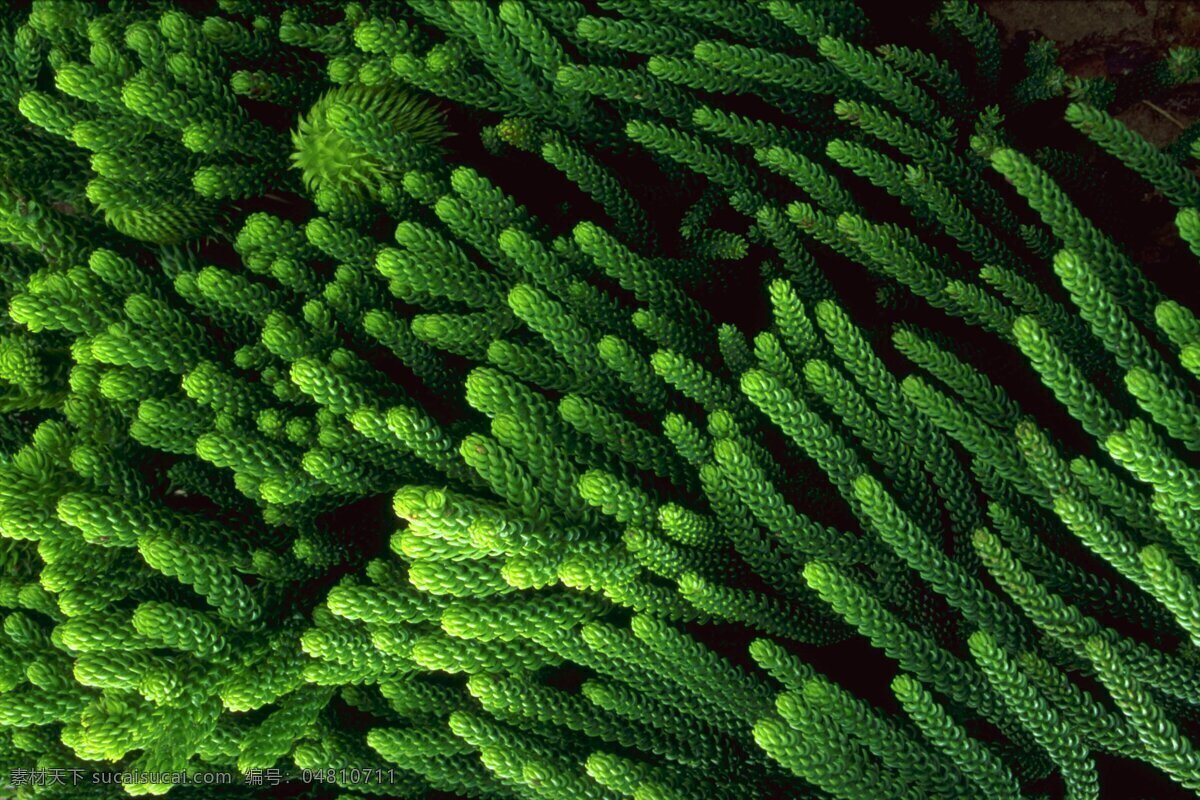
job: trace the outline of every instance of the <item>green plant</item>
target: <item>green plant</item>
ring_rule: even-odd
[[[223,0],[204,18],[155,5],[42,0],[3,16],[0,136],[0,535],[0,762],[20,796],[84,791],[35,787],[21,769],[152,772],[124,791],[203,795],[164,773],[236,772],[234,793],[256,794],[269,769],[316,797],[330,781],[348,793],[518,798],[1107,797],[1103,765],[1137,763],[1181,791],[1196,791],[1197,619],[1200,324],[1121,243],[1140,231],[1104,223],[1107,187],[1136,180],[1157,199],[1119,212],[1141,223],[1173,204],[1180,250],[1197,248],[1197,180],[1178,151],[1154,148],[1117,119],[1121,106],[1196,78],[1196,53],[1185,48],[1117,83],[1069,77],[1039,43],[1011,75],[995,26],[967,1],[931,8],[936,53],[880,40],[891,33],[849,0],[641,0],[275,4]],[[1058,121],[1076,149],[1054,149],[1019,117]]]

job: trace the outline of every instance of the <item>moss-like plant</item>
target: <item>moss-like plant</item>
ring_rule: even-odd
[[[38,0],[0,13],[0,679],[0,770],[16,797],[91,796],[120,781],[126,793],[207,797],[216,774],[231,797],[296,793],[532,800],[1107,798],[1125,796],[1123,772],[1156,796],[1199,791],[1200,611],[1200,325],[1169,272],[1137,256],[1170,249],[1171,269],[1195,255],[1200,236],[1189,141],[1157,149],[1120,120],[1122,107],[1196,79],[1200,56],[1185,47],[1116,81],[1068,76],[1047,42],[1009,53],[989,17],[966,0],[929,6],[932,38],[880,4],[778,0],[474,0],[295,4],[223,0],[202,12],[134,3]]]
[[[428,150],[449,135],[441,113],[427,100],[391,86],[337,86],[324,93],[301,117],[292,135],[291,166],[300,171],[304,186],[315,197],[333,197],[359,203],[379,199],[411,169],[428,159]],[[410,150],[399,160],[388,160],[379,150],[383,136],[391,150]]]

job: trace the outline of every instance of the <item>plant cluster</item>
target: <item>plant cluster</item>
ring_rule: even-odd
[[[1068,76],[1049,41],[1006,50],[991,20],[967,0],[945,0],[899,44],[882,5],[841,0],[366,0],[352,3],[219,0],[202,10],[164,2],[37,0],[0,15],[0,767],[12,785],[21,769],[248,773],[350,767],[388,777],[365,784],[336,772],[342,796],[602,800],[1116,797],[1104,765],[1139,766],[1183,794],[1200,792],[1200,322],[1131,251],[1146,227],[1170,225],[1169,268],[1194,275],[1200,250],[1200,127],[1158,149],[1116,118],[1122,109],[1200,78],[1200,50],[1181,48],[1116,80]],[[126,793],[205,797],[210,789],[162,780],[127,784]],[[15,786],[19,797],[112,796],[71,784]]]

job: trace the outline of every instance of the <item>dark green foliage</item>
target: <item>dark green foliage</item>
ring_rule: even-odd
[[[0,757],[16,797],[92,796],[91,787],[36,787],[29,770],[233,774],[230,796],[268,794],[275,771],[306,797],[337,788],[348,796],[675,800],[1118,797],[1126,790],[1109,779],[1133,762],[1165,787],[1199,792],[1200,618],[1200,323],[1135,256],[1136,225],[1175,222],[1181,256],[1200,253],[1200,188],[1183,147],[1157,149],[1116,118],[1121,105],[1198,77],[1191,49],[1117,85],[1065,74],[1048,42],[1011,55],[987,15],[965,0],[948,0],[933,13],[934,51],[890,38],[918,33],[846,0],[438,0],[302,4],[222,0],[203,10],[153,3],[38,0],[0,20]],[[1088,214],[1129,177],[1167,202],[1127,203],[1128,230]],[[127,793],[209,796],[161,774],[124,786]]]

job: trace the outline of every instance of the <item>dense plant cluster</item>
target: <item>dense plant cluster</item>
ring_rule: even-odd
[[[1200,254],[1200,184],[1189,165],[1200,128],[1161,150],[1116,119],[1122,109],[1200,77],[1200,51],[1183,48],[1114,80],[1066,75],[1049,41],[1005,50],[991,21],[967,0],[905,7],[929,26],[898,25],[887,5],[837,0],[384,0],[348,3],[221,0],[203,8],[161,2],[38,0],[0,13],[0,752],[0,768],[21,797],[113,796],[113,786],[31,785],[15,777],[36,769],[143,772],[379,770],[371,783],[342,772],[295,795],[617,800],[1117,797],[1126,768],[1167,792],[1200,793],[1200,383],[1200,321],[1156,283],[1187,288]],[[126,784],[126,793],[206,797],[212,790],[161,779]],[[1162,277],[1132,249],[1169,224]],[[238,783],[221,794],[268,791]]]

